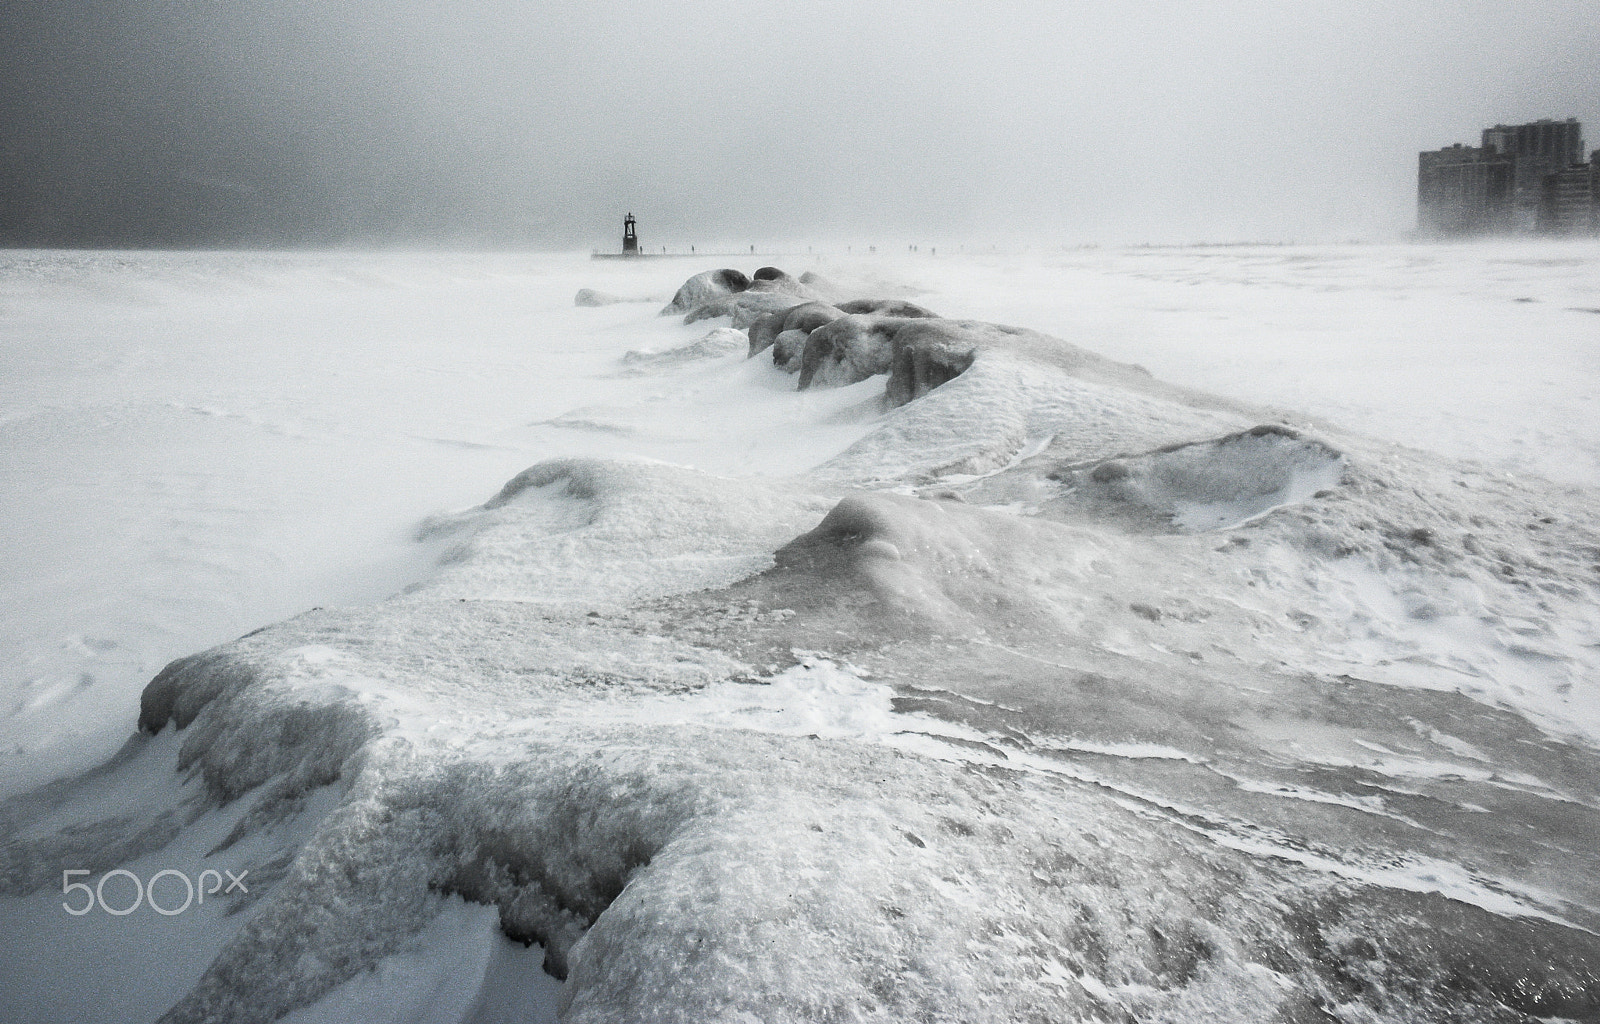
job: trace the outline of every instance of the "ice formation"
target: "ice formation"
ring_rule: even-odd
[[[143,692],[139,738],[103,772],[10,802],[3,876],[12,895],[54,884],[60,862],[110,870],[225,812],[214,853],[248,848],[259,889],[203,974],[162,1021],[270,1021],[342,989],[467,903],[493,908],[505,936],[542,945],[565,1021],[1507,1021],[1600,1018],[1599,620],[1594,612],[1600,516],[1575,493],[1536,481],[1489,478],[1453,461],[1163,383],[1143,371],[1032,330],[840,301],[834,319],[806,327],[807,384],[872,386],[878,420],[838,455],[797,476],[733,479],[657,462],[575,457],[533,465],[481,506],[428,522],[423,532],[447,550],[431,579],[378,606],[315,610],[171,664]],[[761,270],[750,283],[718,270],[689,279],[667,311],[739,325],[766,302],[818,311],[807,284]],[[169,758],[185,787],[144,811],[64,824],[59,812],[140,759]],[[653,374],[763,350],[775,313],[679,348],[628,354],[631,371]],[[819,331],[832,348],[810,360]]]
[[[843,311],[827,303],[815,302],[805,302],[765,316],[752,325],[748,332],[749,343],[747,354],[753,357],[773,345],[779,335],[788,331],[799,331],[808,336],[811,331],[843,315]],[[786,363],[787,359],[774,355],[775,362]]]
[[[697,274],[685,281],[676,292],[673,298],[661,312],[663,316],[689,313],[697,306],[743,292],[750,288],[752,280],[740,271],[726,268]]]

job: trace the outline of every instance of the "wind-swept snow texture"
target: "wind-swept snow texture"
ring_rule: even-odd
[[[576,283],[614,294],[671,294],[658,263],[557,279],[542,312],[602,352],[504,428],[470,435],[537,458],[478,506],[429,515],[418,532],[440,563],[388,601],[313,609],[168,664],[142,692],[136,738],[108,765],[6,802],[4,963],[28,969],[2,996],[11,1015],[66,1020],[74,977],[105,985],[76,1019],[213,1021],[336,1020],[799,1021],[1600,1021],[1600,515],[1594,508],[1595,437],[1571,422],[1598,379],[1591,362],[1538,385],[1516,374],[1557,367],[1590,321],[1564,309],[1600,284],[1600,250],[1558,249],[1186,250],[830,266],[810,283],[768,267],[700,278],[686,325],[634,303],[573,307]],[[1382,394],[1306,379],[1360,345],[1387,302],[1431,310],[1470,347],[1485,317],[1528,341],[1488,367],[1508,393],[1549,395],[1506,419],[1432,395],[1345,429],[1336,416]],[[756,308],[726,300],[751,293],[882,320],[871,299],[905,299],[896,274],[927,308],[885,338],[887,355],[797,379],[729,333]],[[249,869],[256,886],[207,918],[63,918],[61,871],[199,869]],[[1183,338],[1263,375],[1192,391],[1118,359],[1183,363]],[[120,998],[89,951],[154,941],[158,925],[187,943]],[[1150,326],[1163,302],[1184,313],[1140,355],[1128,332],[1104,330],[1118,309]],[[1363,372],[1402,375],[1437,339],[1395,332],[1403,351]],[[1540,437],[1571,455],[1555,483],[1516,441]],[[1282,347],[1319,331],[1339,336],[1308,357]],[[1466,423],[1483,434],[1482,462],[1455,448]],[[1235,326],[1228,345],[1202,324],[1220,308]],[[1271,405],[1298,388],[1305,413]],[[866,340],[854,319],[829,337]]]

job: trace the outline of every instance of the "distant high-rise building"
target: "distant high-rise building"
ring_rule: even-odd
[[[1419,153],[1418,192],[1418,229],[1429,236],[1459,236],[1481,234],[1522,234],[1583,235],[1600,233],[1600,188],[1595,169],[1600,162],[1600,150],[1590,163],[1583,160],[1582,126],[1575,118],[1563,121],[1543,120],[1521,125],[1498,125],[1483,130],[1479,148],[1457,145]]]
[[[1482,131],[1482,147],[1521,158],[1539,158],[1559,167],[1584,162],[1581,123],[1570,118],[1564,121],[1544,119],[1531,123],[1513,126],[1497,125]]]
[[[1418,206],[1419,228],[1424,234],[1453,236],[1507,232],[1512,229],[1512,194],[1516,160],[1487,147],[1477,148],[1457,144],[1438,151],[1427,151],[1419,153]]]
[[[1571,236],[1600,235],[1600,150],[1596,150],[1587,164],[1578,164],[1548,175],[1543,184],[1538,222],[1542,231],[1549,234]]]

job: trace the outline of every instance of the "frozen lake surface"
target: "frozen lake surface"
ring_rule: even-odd
[[[40,1020],[170,1020],[500,1020],[512,1007],[579,1020],[891,1019],[1496,1020],[1600,1015],[1600,601],[1600,246],[1221,247],[767,260],[840,289],[1053,335],[998,335],[967,372],[906,406],[883,408],[884,378],[804,391],[768,358],[693,343],[729,322],[655,315],[686,276],[715,264],[546,255],[0,252],[0,551],[0,786],[7,823],[3,1016]],[[225,912],[67,916],[58,890],[62,870],[198,873],[212,864],[253,871],[260,888]],[[130,742],[145,686],[168,662],[206,649],[146,695],[148,737]],[[501,934],[541,943],[559,986]],[[637,301],[577,308],[579,287]]]

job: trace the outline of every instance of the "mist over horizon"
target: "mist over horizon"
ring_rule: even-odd
[[[1033,1],[925,9],[890,0],[757,10],[709,4],[529,5],[480,0],[439,8],[422,4],[88,0],[72,5],[0,4],[0,244],[87,246],[400,246],[615,248],[624,211],[638,215],[643,245],[743,250],[747,245],[1039,245],[1395,238],[1415,225],[1416,151],[1475,140],[1485,125],[1574,116],[1587,125],[1586,149],[1600,145],[1600,3],[1424,3],[1397,14],[1376,2],[1284,8],[1263,3],[1097,5],[1072,11]]]

